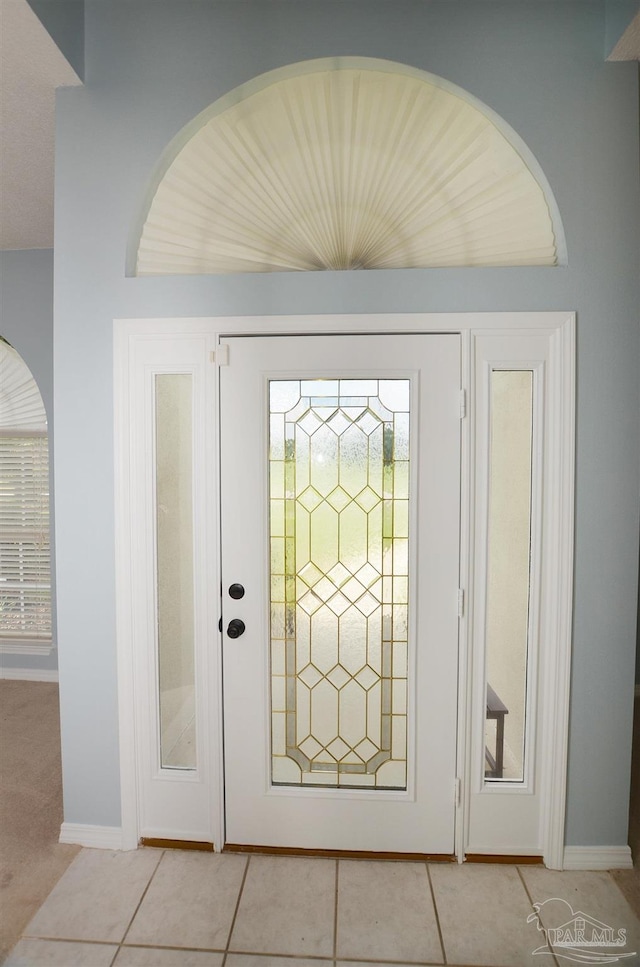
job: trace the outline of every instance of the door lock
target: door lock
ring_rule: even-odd
[[[232,583],[228,590],[229,595],[232,599],[237,600],[241,599],[245,595],[245,590],[242,584],[236,583]]]
[[[241,619],[235,618],[229,622],[227,629],[227,636],[234,639],[241,637],[245,630],[245,623]]]

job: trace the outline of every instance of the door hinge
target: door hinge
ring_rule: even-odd
[[[460,419],[464,419],[467,414],[466,389],[460,389]]]
[[[461,618],[464,616],[465,596],[464,590],[459,588],[457,595],[457,607],[458,617]]]
[[[454,803],[456,807],[460,807],[461,803],[461,779],[457,777],[454,781]]]
[[[215,351],[211,351],[210,356],[211,362],[215,363],[219,366],[225,366],[229,365],[229,344],[218,344],[218,345]]]

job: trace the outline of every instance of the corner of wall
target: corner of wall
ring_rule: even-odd
[[[605,26],[604,49],[604,59],[608,59],[624,33],[640,10],[640,0],[605,0]]]

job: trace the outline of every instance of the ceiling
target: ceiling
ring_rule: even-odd
[[[55,107],[55,88],[63,86],[78,86],[81,81],[31,9],[26,0],[0,0],[0,249],[53,248],[54,123]],[[631,23],[610,55],[609,60],[640,60],[640,12]]]
[[[52,248],[53,244],[54,129],[55,91],[56,87],[79,85],[80,80],[29,6],[26,0],[0,0],[0,249]]]
[[[640,61],[640,12],[638,12],[620,38],[608,57],[607,60],[612,61]]]

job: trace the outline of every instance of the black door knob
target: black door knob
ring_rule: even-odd
[[[237,583],[233,583],[229,588],[228,592],[231,598],[237,600],[241,599],[245,595],[245,590],[242,584]]]
[[[235,618],[230,621],[227,630],[227,636],[233,639],[240,637],[245,632],[245,623],[241,619]]]

